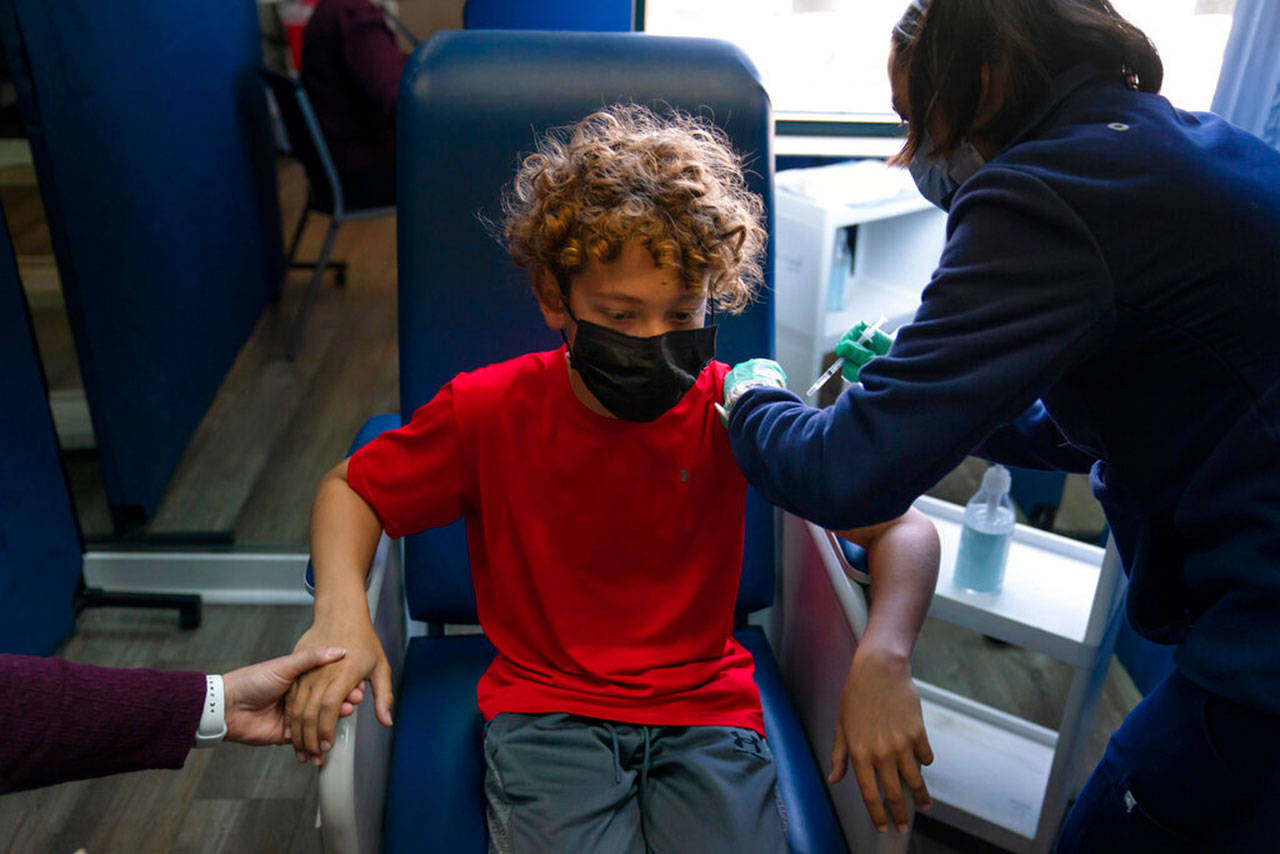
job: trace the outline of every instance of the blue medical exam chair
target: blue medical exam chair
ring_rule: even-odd
[[[523,272],[510,261],[489,225],[499,218],[498,198],[540,130],[575,121],[600,106],[619,101],[673,105],[714,118],[748,159],[751,188],[772,201],[771,113],[768,98],[750,61],[736,48],[720,41],[609,34],[466,31],[439,34],[416,51],[403,74],[398,111],[399,327],[402,415],[382,415],[368,422],[352,447],[358,447],[386,429],[395,428],[458,372],[560,344],[559,336],[546,329]],[[394,736],[375,722],[370,700],[340,725],[335,747],[320,774],[320,811],[326,851],[417,851],[480,852],[486,850],[481,719],[476,707],[475,685],[495,652],[484,636],[455,630],[477,622],[462,522],[393,542],[384,536],[370,573],[367,598],[398,683]],[[740,641],[752,652],[794,852],[846,851],[821,775],[762,631],[746,625],[746,614],[771,605],[774,590],[775,512],[752,491],[748,499],[745,558],[738,602]],[[773,352],[773,293],[769,292],[740,317],[720,316],[718,358],[730,362]]]

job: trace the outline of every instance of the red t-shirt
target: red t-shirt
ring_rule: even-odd
[[[593,413],[573,394],[563,349],[532,354],[455,377],[401,429],[383,434],[352,456],[348,470],[349,485],[373,507],[390,537],[399,537],[466,517],[469,557],[480,623],[499,653],[477,686],[479,707],[486,720],[501,712],[541,713],[562,712],[637,724],[742,726],[764,733],[751,656],[731,635],[742,557],[746,482],[731,455],[727,433],[714,410],[728,366],[712,361],[678,405],[647,424],[613,419]]]

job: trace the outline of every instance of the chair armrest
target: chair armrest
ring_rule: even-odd
[[[324,850],[328,854],[371,854],[381,850],[383,810],[391,758],[392,730],[380,725],[375,716],[371,691],[352,715],[339,721],[333,746],[319,772],[319,813],[317,818]],[[403,599],[401,543],[382,536],[368,576],[367,597],[375,631],[391,666],[393,689],[398,690],[404,662],[408,628]]]
[[[845,576],[863,585],[870,585],[870,580],[866,550],[856,544],[837,535],[828,529],[826,535],[832,547],[833,555],[839,563]]]
[[[339,721],[335,733],[335,743],[318,775],[319,801],[317,820],[325,852],[350,854],[381,851],[382,818],[391,753],[392,732],[376,720],[371,691],[352,715]],[[407,619],[403,602],[402,543],[382,535],[366,578],[366,597],[374,629],[391,666],[393,690],[399,688],[407,641]],[[353,453],[381,433],[402,426],[399,415],[379,415],[367,420],[352,443],[347,454]],[[314,595],[313,571],[309,562],[306,572],[305,587]]]
[[[783,514],[783,618],[778,660],[814,756],[821,768],[828,769],[834,731],[843,687],[857,644],[866,629],[868,611],[864,591],[846,572],[848,561],[837,538],[821,528],[789,514]],[[847,774],[845,779],[828,790],[849,850],[857,852],[906,852],[909,836],[893,832],[878,834],[868,816],[853,774]]]

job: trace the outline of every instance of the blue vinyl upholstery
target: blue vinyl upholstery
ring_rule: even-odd
[[[539,131],[578,120],[600,106],[619,101],[675,106],[712,117],[748,159],[750,187],[764,197],[772,228],[772,121],[768,99],[750,62],[733,46],[713,40],[660,38],[640,35],[479,31],[440,33],[414,53],[402,77],[398,115],[398,225],[401,406],[405,420],[457,373],[560,344],[559,336],[546,329],[523,272],[513,264],[488,224],[500,220],[499,196]],[[397,724],[384,825],[386,850],[484,851],[485,847],[481,721],[476,708],[475,685],[494,652],[482,637],[419,637],[410,642],[398,696]],[[795,851],[839,851],[845,849],[824,786],[764,636],[755,629],[737,635],[752,652],[790,824],[790,841]],[[463,522],[447,528],[412,536],[405,541],[405,586],[410,616],[426,622],[476,622]],[[774,511],[753,492],[748,495],[745,558],[738,607],[743,613],[772,603],[775,558]],[[769,291],[740,317],[720,317],[718,358],[729,363],[773,352],[773,294]],[[772,282],[771,245],[765,280]]]

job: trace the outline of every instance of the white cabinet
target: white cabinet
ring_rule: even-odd
[[[802,393],[821,372],[823,355],[831,350],[841,335],[859,321],[875,322],[882,314],[889,320],[885,327],[890,332],[911,319],[940,256],[945,237],[946,215],[920,196],[907,170],[891,168],[876,160],[780,172],[776,178],[776,350],[793,390]]]

